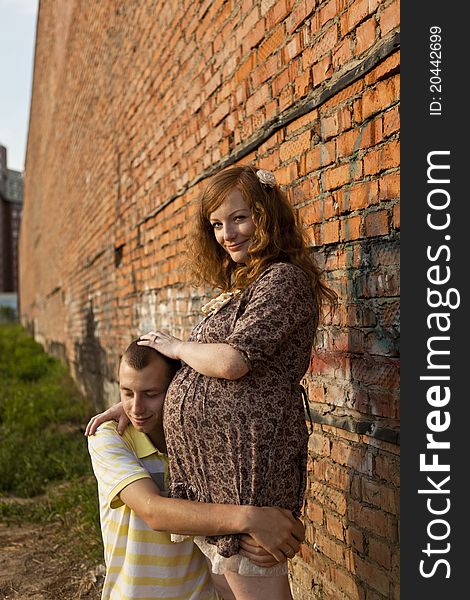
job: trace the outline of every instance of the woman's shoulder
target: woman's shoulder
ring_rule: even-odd
[[[259,277],[279,278],[285,280],[297,280],[304,284],[309,281],[309,277],[303,269],[294,264],[286,262],[276,262],[269,265]]]
[[[258,277],[247,289],[247,294],[265,294],[269,289],[271,294],[286,296],[297,295],[310,296],[312,292],[312,286],[309,278],[303,269],[291,263],[283,262],[275,262],[266,267]]]

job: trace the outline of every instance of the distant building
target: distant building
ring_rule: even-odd
[[[7,149],[0,145],[0,294],[16,294],[18,290],[18,240],[23,202],[23,173],[7,168]]]

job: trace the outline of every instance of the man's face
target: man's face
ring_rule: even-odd
[[[120,396],[124,410],[133,425],[137,430],[148,434],[154,431],[159,425],[161,427],[163,404],[167,388],[170,382],[167,366],[163,360],[157,359],[141,370],[136,370],[128,365],[126,361],[122,359],[119,371]]]

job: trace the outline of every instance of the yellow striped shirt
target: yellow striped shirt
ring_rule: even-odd
[[[191,539],[176,543],[170,541],[170,534],[154,531],[119,499],[119,492],[132,482],[144,478],[152,478],[163,494],[167,490],[168,478],[168,457],[157,450],[146,435],[137,431],[129,424],[122,437],[117,432],[115,422],[107,422],[100,426],[95,435],[88,437],[88,444],[94,472],[98,482],[100,513],[106,568],[106,575],[101,600],[152,600],[161,599],[184,600],[216,600],[216,594],[213,588],[205,559]]]

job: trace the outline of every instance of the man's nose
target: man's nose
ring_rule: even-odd
[[[134,392],[133,405],[133,411],[135,415],[137,415],[144,414],[145,410],[145,407],[143,399],[143,394],[136,392],[135,394]]]

